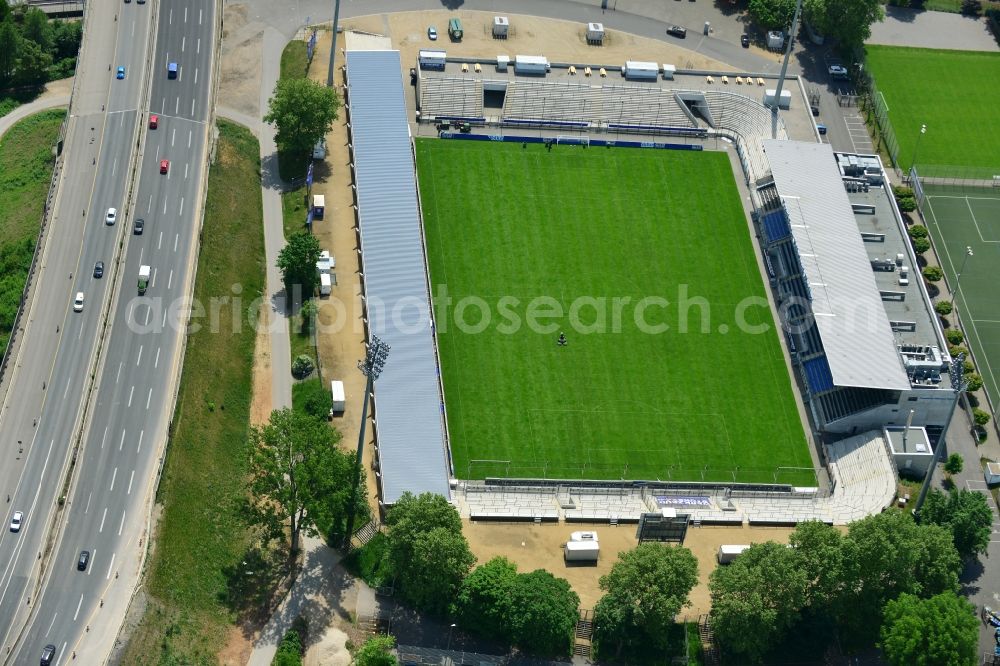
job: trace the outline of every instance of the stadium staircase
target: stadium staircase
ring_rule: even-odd
[[[594,626],[593,621],[593,611],[589,610],[581,610],[579,619],[576,625],[574,638],[573,655],[585,658],[590,659],[592,655],[592,642]]]
[[[706,614],[699,616],[698,627],[700,641],[706,666],[717,666],[720,662],[719,651],[714,638],[714,634],[712,630],[709,616]]]

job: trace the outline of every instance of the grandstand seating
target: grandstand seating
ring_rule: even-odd
[[[740,146],[749,181],[753,182],[769,174],[769,168],[762,143],[765,138],[788,139],[782,120],[772,115],[770,110],[757,100],[744,94],[715,89],[703,92],[716,128],[730,131],[738,135],[741,141]]]
[[[479,119],[483,117],[483,88],[481,80],[466,78],[435,76],[423,76],[420,81],[420,90],[421,112],[425,117],[433,117]]]

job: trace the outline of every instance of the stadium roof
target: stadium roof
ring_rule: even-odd
[[[381,475],[382,501],[394,504],[404,492],[433,492],[450,498],[443,409],[430,315],[430,302],[414,167],[398,51],[349,51],[346,55],[351,126],[368,328],[392,347],[383,372],[375,384],[376,429]]]
[[[831,147],[827,144],[774,140],[765,140],[764,145],[777,191],[788,212],[791,229],[810,294],[811,308],[825,351],[833,384],[842,386],[905,390],[910,387],[862,238]]]

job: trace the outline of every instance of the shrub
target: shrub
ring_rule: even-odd
[[[964,460],[960,454],[956,453],[952,453],[948,457],[944,465],[944,470],[947,474],[952,475],[960,473],[962,471],[964,464]]]
[[[966,392],[974,392],[980,390],[983,385],[983,378],[977,373],[971,373],[964,375],[964,377],[967,383]]]
[[[943,277],[943,271],[938,266],[927,266],[921,271],[925,279],[930,282],[939,282]]]
[[[317,418],[327,420],[332,404],[332,396],[330,390],[318,379],[310,379],[293,385],[293,408],[307,413]]]
[[[904,196],[896,198],[897,205],[900,211],[906,213],[912,212],[916,210],[917,206],[916,200],[914,196],[910,195],[911,196]]]
[[[934,307],[936,312],[940,315],[946,315],[950,314],[953,310],[953,303],[947,300],[943,300],[937,302]]]
[[[992,419],[989,413],[983,410],[978,408],[973,408],[973,418],[976,425],[981,426],[985,426]]]
[[[301,666],[303,650],[301,639],[295,630],[289,630],[283,637],[271,662],[272,666]]]
[[[922,225],[914,225],[909,228],[908,232],[911,238],[915,239],[918,238],[925,238],[929,236],[928,231],[926,227]]]
[[[309,375],[315,367],[313,359],[309,356],[304,354],[296,357],[293,362],[292,367],[292,374],[297,378],[303,378]]]
[[[945,335],[949,343],[953,345],[957,345],[961,344],[964,340],[964,335],[961,330],[956,328],[952,328],[947,331]]]
[[[963,374],[969,374],[975,372],[975,366],[972,360],[968,357],[963,359]]]
[[[931,245],[929,239],[924,237],[918,238],[912,238],[912,244],[914,249],[916,253],[921,254],[925,253],[930,249]]]
[[[956,345],[949,345],[949,353],[952,358],[956,358],[960,354],[964,354],[969,357],[969,352],[964,346]]]

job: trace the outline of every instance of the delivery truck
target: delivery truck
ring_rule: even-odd
[[[139,270],[138,285],[138,294],[143,296],[146,292],[149,284],[151,272],[151,267],[148,265],[141,265]]]

